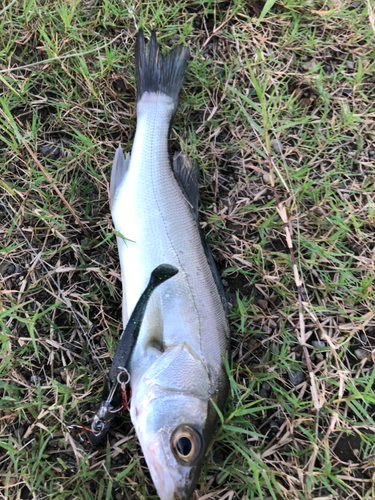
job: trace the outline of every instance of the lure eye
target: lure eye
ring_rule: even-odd
[[[182,425],[177,428],[173,433],[171,439],[171,444],[172,450],[177,460],[185,464],[194,462],[201,454],[203,448],[201,435],[193,428],[186,425]]]

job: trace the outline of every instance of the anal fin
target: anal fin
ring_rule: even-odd
[[[116,192],[123,180],[128,170],[130,162],[130,153],[128,153],[125,158],[120,144],[116,151],[115,157],[113,163],[111,174],[110,185],[110,206],[112,211],[116,195]]]

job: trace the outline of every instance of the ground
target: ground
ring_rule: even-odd
[[[182,150],[200,163],[200,219],[227,292],[232,338],[231,393],[195,492],[195,499],[375,499],[374,421],[375,337],[374,283],[375,167],[375,76],[374,72],[375,8],[372,2],[347,0],[213,1],[71,1],[3,0],[0,10],[0,293],[1,352],[0,405],[0,496],[17,499],[149,499],[157,497],[127,412],[118,417],[106,443],[93,450],[84,432],[70,425],[89,425],[101,393],[104,371],[109,368],[121,329],[121,282],[115,235],[109,208],[109,182],[111,165],[118,142],[130,152],[136,124],[134,50],[137,28],[144,27],[147,36],[153,27],[165,52],[178,42],[190,46],[192,57],[171,131],[171,152]],[[297,273],[288,246],[288,233],[292,241]],[[300,305],[296,283],[302,279]]]

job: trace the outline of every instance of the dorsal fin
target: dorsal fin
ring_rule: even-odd
[[[199,197],[199,167],[197,162],[188,160],[182,153],[175,153],[173,159],[173,171],[177,181],[186,199],[190,206],[198,228],[201,238],[202,245],[213,275],[224,307],[227,315],[229,311],[225,292],[208,243],[200,228],[199,221],[198,207]]]
[[[173,159],[173,170],[177,181],[186,199],[190,205],[196,221],[198,222],[198,212],[199,190],[199,167],[197,161],[190,161],[181,153],[175,152]]]
[[[225,313],[228,314],[229,312],[228,304],[226,296],[221,279],[214,260],[211,250],[207,241],[204,235],[200,229],[200,234],[203,248],[205,252],[206,257],[210,266],[214,279],[216,283],[221,300],[224,307]]]

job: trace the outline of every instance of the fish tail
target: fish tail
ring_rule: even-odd
[[[165,57],[160,54],[159,46],[156,40],[156,36],[154,30],[151,34],[151,37],[146,49],[143,31],[140,29],[137,36],[135,56],[135,61],[137,88],[137,100],[140,101],[144,93],[158,93],[167,95],[173,99],[175,113],[178,102],[178,97],[184,78],[190,55],[189,49],[180,45],[177,46]]]

